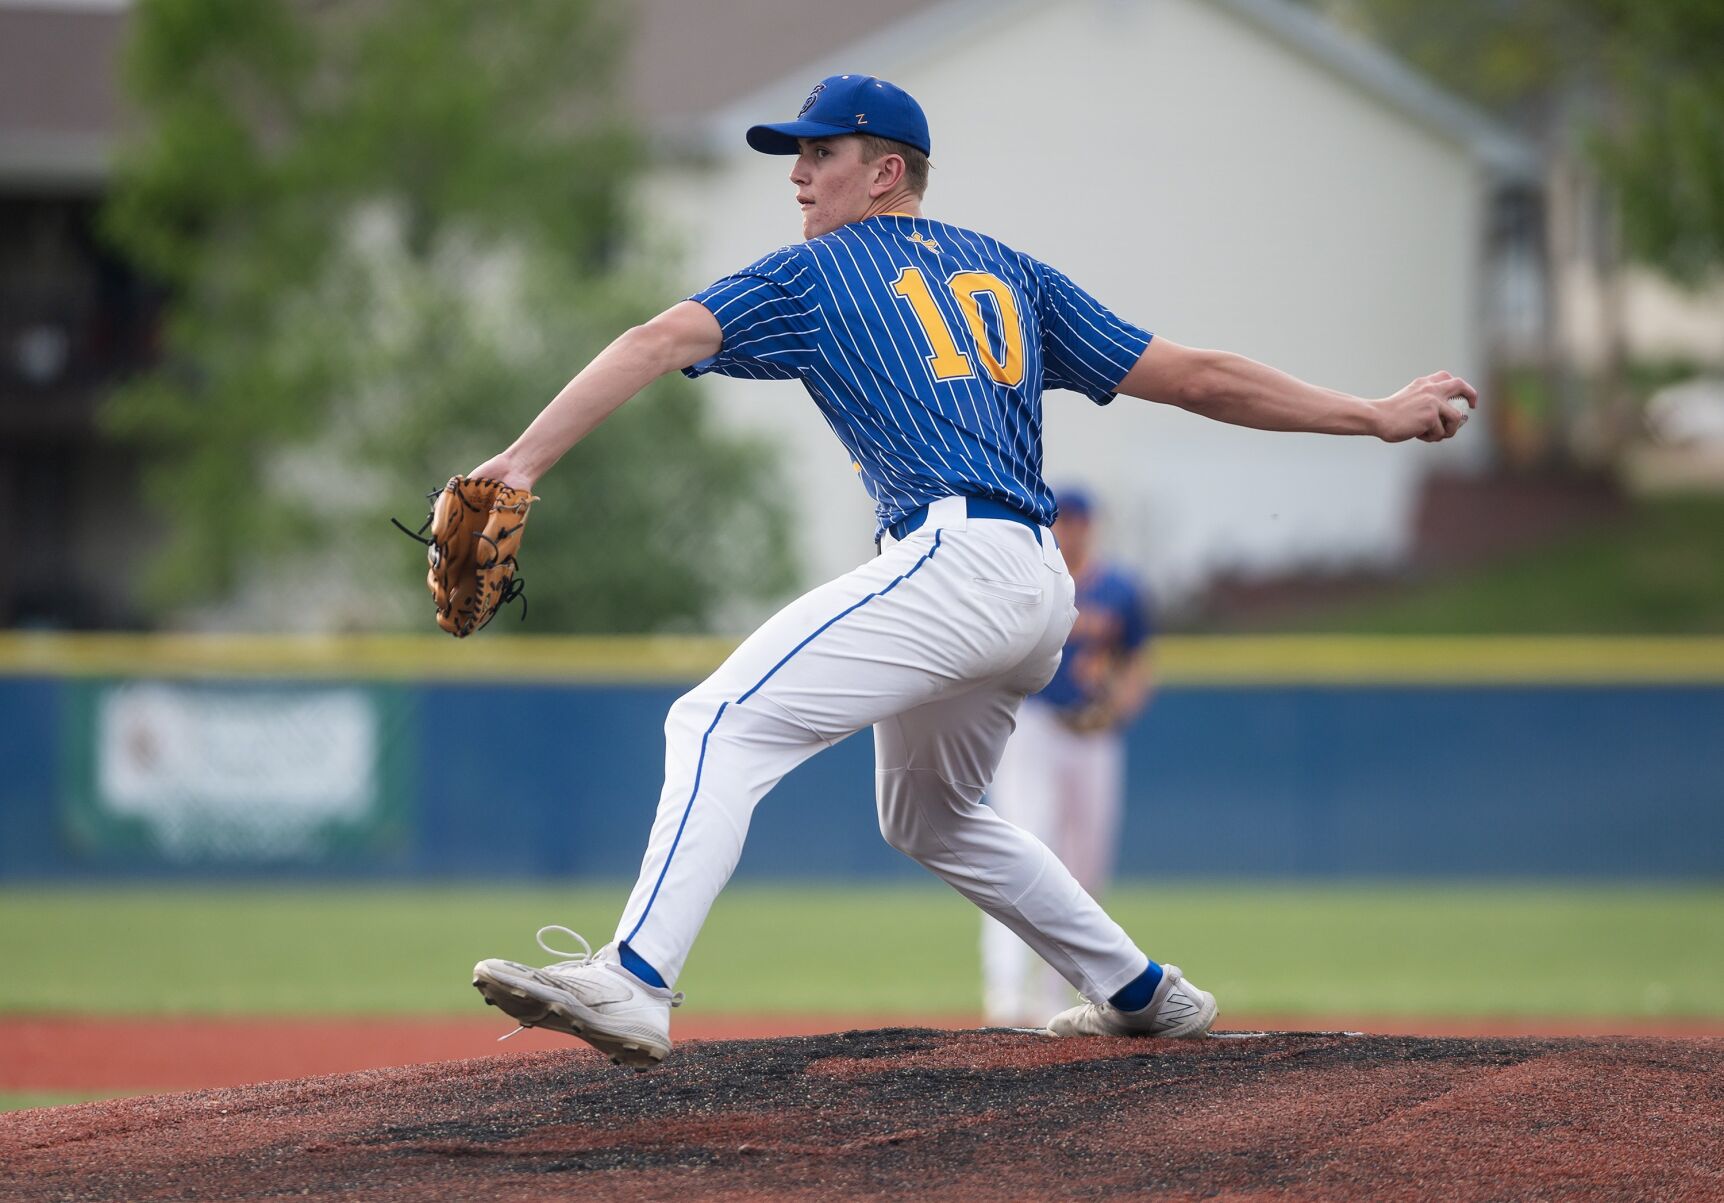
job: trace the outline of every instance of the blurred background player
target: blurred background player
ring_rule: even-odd
[[[1095,555],[1094,502],[1082,488],[1060,489],[1055,533],[1076,587],[1077,615],[1056,674],[1046,687],[1023,703],[987,799],[998,814],[1038,837],[1066,866],[1088,894],[1099,898],[1111,878],[1116,854],[1126,773],[1124,729],[1142,712],[1153,686],[1145,650],[1154,630],[1149,596],[1127,571]],[[1072,1002],[1066,980],[1004,926],[984,915],[982,933],[984,1012],[990,1024],[1037,1026]]]

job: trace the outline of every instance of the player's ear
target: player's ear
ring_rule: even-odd
[[[877,198],[895,190],[902,184],[906,170],[906,163],[901,155],[889,153],[880,156],[872,165],[874,173],[870,191],[872,197]]]

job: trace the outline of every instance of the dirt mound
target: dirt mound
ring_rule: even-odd
[[[686,1044],[654,1073],[623,1072],[582,1048],[0,1115],[0,1195],[10,1199],[204,1199],[275,1196],[321,1199],[824,1199],[861,1196],[974,1200],[1132,1196],[1309,1199],[1698,1199],[1724,1197],[1724,1040],[1449,1039],[1300,1033],[1176,1042],[1057,1040],[1029,1033],[889,1029],[810,1037]]]

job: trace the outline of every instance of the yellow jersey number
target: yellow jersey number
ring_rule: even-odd
[[[990,379],[1012,388],[1022,382],[1025,370],[1025,354],[1022,324],[1015,294],[1006,282],[984,271],[955,272],[946,282],[973,337],[974,349]],[[906,266],[893,284],[893,291],[909,303],[933,350],[926,360],[935,380],[950,380],[975,376],[970,357],[958,347],[951,329],[939,309],[922,269]],[[989,296],[999,318],[1003,341],[1002,354],[997,358],[987,336],[980,297]]]

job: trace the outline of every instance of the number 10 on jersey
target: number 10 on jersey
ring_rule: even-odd
[[[1022,324],[1015,294],[1003,280],[986,272],[966,271],[953,274],[946,282],[973,337],[974,349],[990,379],[1013,388],[1022,382],[1026,368]],[[893,284],[893,291],[909,303],[933,350],[926,361],[935,380],[951,380],[975,376],[970,357],[959,348],[921,269],[906,266]],[[997,358],[990,343],[981,305],[983,295],[989,298],[998,316],[1003,342],[1002,355]]]

